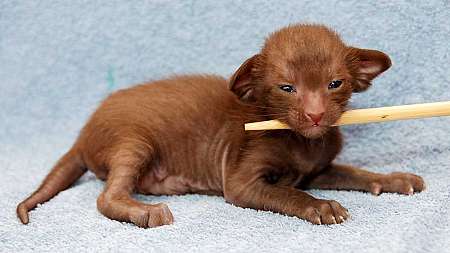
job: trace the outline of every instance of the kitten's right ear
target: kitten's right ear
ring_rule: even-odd
[[[230,79],[229,84],[229,89],[237,95],[241,100],[246,101],[254,101],[253,93],[254,89],[253,74],[255,67],[261,63],[261,54],[256,54],[250,58],[245,61],[237,70]]]

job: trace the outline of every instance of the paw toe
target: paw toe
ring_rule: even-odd
[[[308,221],[312,223],[317,225],[321,225],[322,224],[320,216],[320,212],[314,207],[307,207],[305,211],[304,218]]]
[[[329,225],[334,224],[338,224],[344,222],[348,218],[348,214],[347,210],[343,207],[336,201],[330,201],[319,200],[312,206],[307,208],[305,212],[305,218],[309,221],[314,224],[325,224]]]
[[[424,190],[425,186],[423,179],[419,176],[410,173],[394,172],[389,174],[382,177],[379,181],[371,183],[370,188],[370,192],[375,195],[379,195],[383,192],[387,192],[398,193],[407,195],[411,195],[415,192],[420,192]]]
[[[370,192],[374,195],[379,195],[381,194],[382,186],[380,183],[375,182],[370,185]]]
[[[168,225],[173,223],[173,218],[172,214],[170,210],[166,204],[161,203],[156,205],[148,205],[143,208],[137,210],[131,215],[130,220],[136,225],[143,228],[150,228],[164,225]]]

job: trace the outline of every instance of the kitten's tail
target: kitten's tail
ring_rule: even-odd
[[[63,156],[52,169],[38,189],[33,194],[23,201],[17,206],[17,215],[23,224],[27,224],[29,221],[28,211],[34,209],[37,205],[45,202],[49,200],[60,192],[68,188],[87,171],[86,167],[81,157],[81,155],[72,148],[72,149]]]

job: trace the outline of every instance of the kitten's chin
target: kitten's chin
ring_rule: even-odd
[[[314,139],[322,137],[328,130],[329,127],[325,126],[309,126],[307,127],[295,128],[294,131],[306,138],[310,139]]]

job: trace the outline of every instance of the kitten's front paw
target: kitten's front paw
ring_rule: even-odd
[[[423,179],[419,176],[410,173],[394,172],[389,174],[380,176],[380,177],[370,184],[369,189],[372,194],[377,195],[381,194],[382,192],[401,193],[399,194],[411,195],[415,192],[422,192],[425,188],[425,184]]]
[[[321,225],[322,224],[337,224],[341,223],[346,220],[349,216],[347,209],[343,207],[336,201],[332,200],[327,200],[315,199],[308,204],[305,208],[303,214],[301,218],[303,218],[312,223]]]

